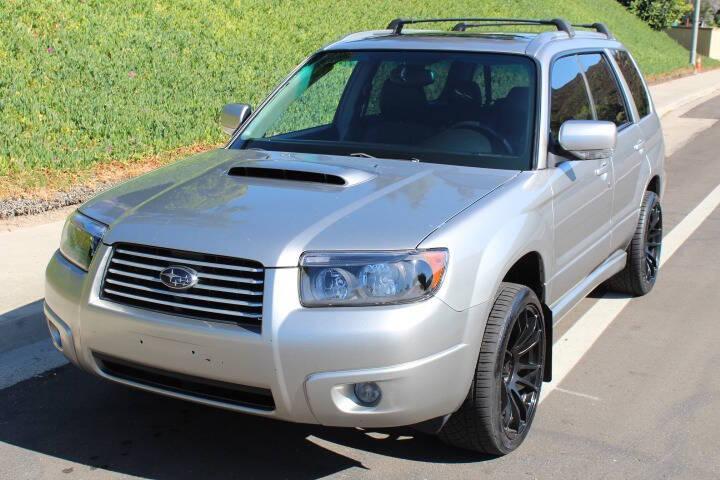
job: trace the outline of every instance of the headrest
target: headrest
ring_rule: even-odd
[[[407,87],[424,87],[433,83],[436,76],[434,71],[427,69],[423,66],[417,65],[401,65],[403,66],[396,67],[390,74],[389,80],[395,85]]]

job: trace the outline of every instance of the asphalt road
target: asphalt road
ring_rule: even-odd
[[[573,341],[572,330],[592,330],[594,314],[607,323],[574,363],[564,365],[567,373],[542,403],[529,438],[517,452],[500,459],[450,449],[432,437],[409,430],[369,431],[324,428],[279,422],[222,411],[136,391],[99,380],[66,365],[0,390],[0,478],[100,478],[132,476],[162,479],[207,478],[494,478],[720,478],[720,375],[720,316],[717,305],[720,294],[720,209],[712,207],[697,217],[709,194],[720,185],[720,122],[720,97],[713,98],[672,121],[671,128],[699,121],[705,130],[668,159],[669,182],[664,201],[665,231],[672,234],[676,247],[663,266],[658,284],[650,296],[626,302],[597,291],[557,325],[557,342]],[[41,319],[32,304],[16,315]],[[684,221],[690,212],[703,222],[689,229]],[[613,300],[625,306],[619,312],[603,304]],[[0,337],[0,360],[4,346]]]

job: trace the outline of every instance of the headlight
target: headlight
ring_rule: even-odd
[[[308,307],[327,306],[356,306],[414,302],[432,296],[440,286],[447,267],[448,253],[447,249],[431,249],[394,252],[347,252],[307,253],[302,256],[300,262],[300,298],[303,305]]]
[[[66,221],[62,234],[60,247],[60,251],[64,257],[82,269],[87,271],[97,248],[107,228],[106,226],[76,211]]]

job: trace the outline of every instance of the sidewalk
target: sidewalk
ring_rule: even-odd
[[[681,78],[651,86],[650,89],[657,112],[662,117],[671,111],[693,101],[720,91],[720,68],[706,72]]]

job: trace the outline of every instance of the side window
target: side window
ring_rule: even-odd
[[[380,64],[377,69],[371,83],[371,88],[367,106],[364,114],[365,116],[376,115],[380,113],[380,96],[382,88],[386,80],[388,80],[392,71],[399,66],[398,62],[387,61]]]
[[[498,100],[506,98],[514,88],[530,89],[531,83],[531,72],[525,66],[521,65],[508,63],[506,64],[495,65],[486,69],[481,66],[475,69],[472,80],[479,88],[479,90],[482,94],[482,101],[486,103],[492,103]],[[487,92],[490,95],[489,102],[485,102],[485,96]],[[490,81],[488,86],[485,76],[488,71]]]
[[[425,93],[428,101],[436,101],[444,90],[447,80],[449,71],[451,64],[450,60],[439,61],[425,67],[433,72],[435,80],[430,84],[424,87]]]
[[[638,113],[641,118],[649,115],[649,98],[641,77],[630,56],[626,51],[619,50],[615,50],[614,54],[614,58],[624,78],[628,85],[633,97]]]
[[[527,89],[530,85],[530,72],[525,65],[512,64],[494,66],[491,71],[492,95],[491,99],[493,102],[499,99],[506,98],[513,88],[523,88]]]
[[[612,70],[606,58],[601,54],[584,54],[578,55],[580,62],[583,67],[593,99],[598,120],[610,121],[615,123],[619,127],[629,122],[629,118],[623,98]]]
[[[587,89],[576,56],[561,57],[553,64],[551,72],[551,110],[550,127],[553,138],[557,140],[560,127],[562,123],[568,120],[592,120],[593,116]]]

